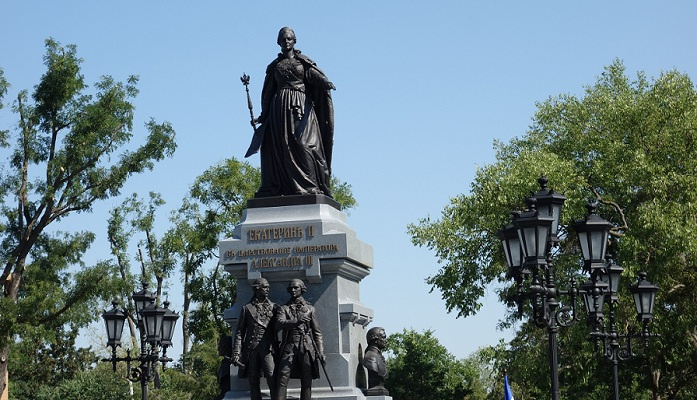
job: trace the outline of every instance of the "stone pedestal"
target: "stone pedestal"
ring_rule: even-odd
[[[308,287],[304,297],[314,305],[323,334],[327,372],[334,388],[332,392],[324,372],[321,378],[313,381],[312,399],[366,400],[363,390],[367,389],[367,375],[360,362],[366,346],[366,326],[372,321],[373,311],[360,302],[359,282],[370,273],[373,261],[372,248],[358,239],[355,233],[347,224],[344,214],[332,204],[263,205],[245,210],[242,222],[235,228],[234,237],[220,241],[220,259],[226,270],[237,278],[237,302],[224,313],[225,320],[230,324],[234,335],[241,307],[253,298],[251,284],[256,278],[265,277],[271,285],[269,299],[278,304],[285,304],[290,297],[286,289],[289,281],[294,278],[303,279]],[[232,387],[224,399],[249,399],[247,380],[237,378],[237,367],[231,367]],[[292,379],[289,388],[289,397],[299,398],[299,380]],[[268,395],[265,383],[262,378],[262,390]]]

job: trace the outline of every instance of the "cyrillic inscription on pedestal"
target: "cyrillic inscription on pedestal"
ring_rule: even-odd
[[[319,227],[313,224],[301,225],[243,228],[240,245],[245,248],[237,249],[233,248],[223,251],[223,264],[230,264],[243,263],[247,264],[251,272],[309,269],[317,266],[320,257],[334,258],[346,253],[344,246],[338,242],[327,242],[326,237],[317,237]]]

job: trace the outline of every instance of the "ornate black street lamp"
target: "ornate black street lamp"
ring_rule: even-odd
[[[615,399],[618,399],[617,361],[625,356],[618,339],[635,337],[631,335],[619,335],[616,330],[614,313],[622,268],[613,263],[606,263],[606,253],[609,234],[612,224],[595,214],[595,206],[588,205],[588,216],[572,225],[577,234],[584,260],[583,269],[591,279],[577,288],[576,280],[572,279],[568,290],[557,289],[551,249],[560,242],[558,234],[561,211],[566,197],[547,188],[547,178],[541,177],[538,181],[541,189],[526,200],[528,210],[524,212],[514,212],[512,222],[499,232],[509,270],[508,276],[514,280],[516,285],[516,300],[521,317],[525,300],[529,299],[532,306],[531,320],[536,326],[547,329],[549,340],[549,356],[552,400],[559,400],[557,346],[557,334],[562,327],[567,327],[580,319],[577,313],[577,298],[580,293],[588,316],[593,325],[592,338],[598,343],[603,340],[606,357],[614,364]],[[647,342],[649,335],[647,325],[651,318],[654,298],[657,287],[647,282],[644,273],[638,283],[632,287],[640,320],[645,324],[641,336]],[[609,305],[609,326],[605,328],[603,310],[605,304]],[[563,307],[557,299],[567,295],[570,304]]]
[[[551,256],[552,247],[559,242],[558,233],[561,210],[566,197],[547,188],[547,178],[541,177],[538,181],[542,189],[526,200],[528,210],[524,212],[513,212],[513,221],[498,233],[503,245],[509,269],[509,275],[516,283],[516,302],[521,316],[526,297],[530,299],[533,309],[531,320],[536,326],[547,329],[548,334],[551,389],[552,400],[559,400],[557,345],[557,334],[561,328],[569,325],[574,320],[575,308],[561,307],[557,299],[561,295],[570,295],[575,297],[577,291],[574,287],[569,291],[561,291],[556,288],[554,269]],[[524,281],[530,281],[526,291]]]
[[[110,358],[101,359],[105,362],[111,362],[115,373],[117,362],[124,360],[127,364],[127,378],[133,382],[141,382],[142,399],[147,400],[148,384],[155,378],[155,374],[158,363],[162,363],[163,367],[173,359],[166,357],[166,349],[172,345],[172,340],[175,324],[180,315],[168,309],[170,302],[163,302],[164,308],[157,307],[155,303],[156,296],[147,290],[147,284],[143,282],[143,290],[133,293],[132,298],[136,307],[137,327],[140,333],[140,354],[136,357],[132,357],[130,349],[126,350],[126,357],[118,357],[116,347],[120,345],[124,323],[127,318],[126,311],[118,310],[118,302],[114,301],[112,310],[106,311],[102,314],[107,330],[107,346],[112,347],[112,353]],[[138,366],[132,366],[130,362],[138,362]],[[160,347],[163,351],[160,357]]]
[[[613,399],[619,400],[619,361],[625,361],[635,356],[632,345],[632,339],[641,338],[647,347],[649,338],[656,335],[649,333],[648,324],[652,318],[655,295],[658,287],[646,281],[646,272],[640,273],[639,282],[629,288],[633,294],[638,318],[643,324],[642,331],[639,335],[632,332],[625,334],[618,333],[615,311],[619,301],[620,280],[623,269],[610,258],[605,256],[609,231],[612,225],[595,214],[595,205],[588,204],[588,215],[584,220],[578,221],[572,226],[577,233],[584,259],[584,270],[590,274],[591,280],[582,286],[581,293],[583,294],[585,307],[592,330],[590,337],[594,342],[597,350],[602,342],[602,356],[611,363],[613,372]],[[608,306],[608,318],[606,319],[603,312],[604,305]],[[600,257],[606,257],[603,262]]]

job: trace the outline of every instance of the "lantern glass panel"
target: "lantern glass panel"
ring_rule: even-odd
[[[174,321],[172,321],[168,319],[164,319],[162,325],[162,331],[161,336],[163,341],[167,340],[171,340],[171,334],[173,329]]]
[[[586,311],[589,315],[595,313],[602,313],[604,305],[605,296],[601,294],[597,298],[597,302],[590,290],[583,294],[584,301],[584,305],[586,309]]]
[[[552,234],[556,235],[558,232],[559,225],[561,212],[562,208],[562,204],[558,204],[554,203],[551,206],[551,215],[552,215],[554,219],[553,221],[551,230]]]
[[[649,316],[653,314],[653,307],[655,300],[655,291],[645,291],[634,293],[635,304],[637,309],[637,314]]]
[[[621,275],[624,269],[612,261],[611,260],[601,275],[601,277],[605,283],[606,282],[609,286],[610,293],[614,296],[613,300],[617,300],[616,296],[618,292],[621,279]]]
[[[520,241],[516,238],[517,239],[512,239],[510,243],[511,247],[511,258],[512,266],[521,266],[523,263],[523,252]]]
[[[134,295],[134,301],[136,308],[136,312],[139,313],[150,303],[149,300],[147,302],[145,299],[141,298],[136,299]]]
[[[524,252],[525,257],[536,257],[536,252],[535,235],[536,231],[534,227],[529,226],[522,228],[519,232],[519,237],[521,241]]]
[[[179,315],[173,312],[168,310],[164,317],[162,325],[162,345],[171,345],[172,338],[174,334],[176,323],[179,317]]]
[[[124,325],[125,319],[115,319],[113,324],[114,330],[112,336],[115,340],[120,342],[122,336]]]
[[[647,314],[652,315],[655,302],[656,291],[653,291],[648,294],[645,304],[645,305],[647,312]]]
[[[584,260],[590,260],[591,258],[588,242],[588,239],[587,232],[578,232],[578,236]]]
[[[617,272],[619,273],[611,273],[610,276],[610,280],[609,285],[610,283],[610,289],[612,293],[618,293],[621,277],[621,271]]]
[[[536,253],[538,257],[544,257],[546,254],[547,240],[548,242],[550,231],[551,225],[542,224],[537,227],[537,251]]]
[[[511,240],[507,240],[503,239],[505,240],[501,240],[502,247],[504,251],[505,259],[506,257],[506,262],[509,268],[513,266],[510,252],[511,250],[509,246],[509,241]]]
[[[609,268],[606,268],[601,270],[600,271],[598,275],[598,276],[600,280],[601,281],[606,284],[610,285],[610,272]]]
[[[633,294],[635,306],[637,311],[637,314],[640,316],[644,314],[643,307],[643,305],[641,293],[638,292],[634,292]]]
[[[599,275],[600,280],[605,284],[607,289],[605,295],[617,294],[619,288],[619,284],[621,276],[622,269],[615,265],[611,265],[600,271],[602,271]]]
[[[518,267],[522,265],[523,257],[521,245],[519,238],[515,237],[514,239],[513,237],[503,241],[505,249],[507,246],[506,256],[509,267]]]
[[[146,331],[146,342],[157,342],[161,340],[162,326],[163,318],[165,313],[164,309],[156,308],[153,303],[147,307],[141,312],[145,327]]]
[[[600,260],[604,259],[608,235],[608,231],[599,231],[591,232],[591,240],[592,260]]]

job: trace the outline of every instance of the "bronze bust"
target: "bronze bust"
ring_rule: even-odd
[[[368,344],[362,363],[364,367],[368,370],[368,388],[365,395],[372,396],[389,396],[389,391],[384,387],[385,381],[388,377],[388,373],[386,363],[381,351],[386,347],[387,337],[384,328],[380,327],[373,327],[368,332],[366,336]]]

